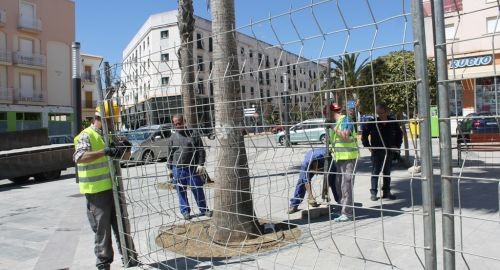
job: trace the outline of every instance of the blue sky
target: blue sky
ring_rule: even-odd
[[[345,51],[349,52],[362,51],[361,58],[376,57],[390,51],[401,50],[403,41],[411,41],[411,17],[401,15],[410,12],[409,0],[342,0],[338,1],[315,0],[235,0],[237,27],[243,32],[276,45],[280,43],[288,50],[312,59],[339,55]],[[112,64],[121,62],[121,55],[123,49],[148,17],[152,14],[177,9],[177,1],[173,0],[76,0],[77,40],[81,42],[83,52],[102,56]],[[195,15],[210,19],[206,0],[194,0]],[[373,23],[372,13],[377,23],[378,31]],[[412,49],[407,44],[404,49]],[[276,31],[277,39],[272,28]]]

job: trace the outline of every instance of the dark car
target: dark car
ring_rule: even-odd
[[[73,143],[73,137],[70,135],[51,135],[50,137],[49,135],[49,140],[50,144],[64,144]]]
[[[272,127],[271,130],[272,133],[275,134],[279,132],[284,131],[285,127],[282,125],[276,125]]]
[[[489,112],[481,112],[477,113],[471,113],[466,116],[463,120],[458,122],[457,131],[457,143],[470,142],[470,134],[483,134],[498,133],[500,132],[499,123],[499,117],[494,115]]]

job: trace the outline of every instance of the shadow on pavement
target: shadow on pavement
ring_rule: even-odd
[[[231,260],[230,258],[220,257],[199,257],[195,258],[187,257],[179,257],[177,258],[152,264],[149,265],[149,266],[159,270],[165,270],[176,269],[180,270],[185,269],[210,269],[216,266],[221,266],[235,264],[239,264],[254,261],[253,259],[243,259],[231,261],[227,261],[228,259]]]

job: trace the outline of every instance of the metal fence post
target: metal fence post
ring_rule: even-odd
[[[109,163],[111,179],[113,179],[113,196],[118,223],[119,239],[121,245],[123,261],[125,267],[137,265],[137,255],[131,234],[130,226],[127,212],[125,199],[123,197],[124,192],[119,161],[114,161],[109,158]],[[100,111],[105,115],[105,107],[104,102],[108,102],[104,98],[100,73],[99,69],[96,73],[96,82],[100,100],[99,105]],[[103,129],[103,134],[111,134],[107,131],[114,128],[112,124],[109,128],[108,126],[107,121],[102,121]],[[113,119],[113,105],[111,101],[108,105],[110,113],[110,118]],[[109,136],[103,136],[106,145],[110,145],[110,140]]]
[[[432,157],[432,145],[430,119],[430,109],[429,86],[426,52],[425,33],[424,23],[423,4],[421,0],[413,0],[411,5],[412,11],[412,22],[414,41],[415,67],[417,85],[418,115],[423,120],[420,126],[420,142],[422,165],[422,201],[424,214],[423,218],[425,254],[425,269],[432,270],[437,268],[436,241],[435,207],[434,202],[433,174]]]
[[[444,15],[443,0],[432,0],[434,40],[437,78],[439,123],[440,161],[441,176],[442,224],[443,248],[443,263],[444,269],[449,270],[455,269],[455,255],[454,251],[455,247],[454,204],[454,192],[452,176],[451,128],[450,121],[449,101],[447,65],[447,57],[445,31]]]

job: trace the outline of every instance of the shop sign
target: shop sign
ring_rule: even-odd
[[[469,67],[488,65],[491,64],[493,60],[493,56],[491,55],[483,55],[481,56],[475,56],[460,58],[454,59],[450,61],[450,67],[451,69],[455,69]]]

